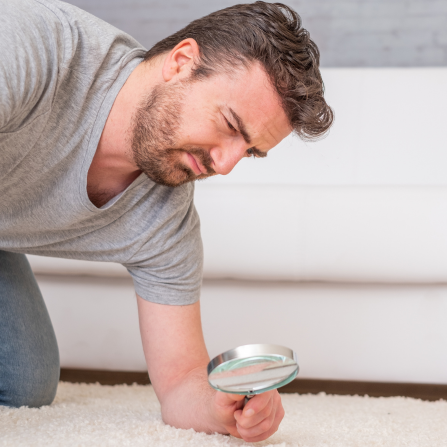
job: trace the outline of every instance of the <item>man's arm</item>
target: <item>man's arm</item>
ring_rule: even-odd
[[[176,427],[211,433],[216,432],[224,434],[229,433],[250,442],[264,440],[276,432],[284,414],[279,393],[275,390],[258,395],[251,399],[242,412],[244,396],[217,392],[208,385],[206,368],[209,360],[202,333],[199,301],[192,305],[180,306],[156,304],[145,300],[138,296],[138,306],[141,335],[150,378],[161,405],[163,422]],[[247,414],[251,408],[254,414]]]

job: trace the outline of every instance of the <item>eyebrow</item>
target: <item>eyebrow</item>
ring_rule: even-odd
[[[231,114],[235,120],[237,124],[239,132],[240,132],[244,139],[246,143],[250,144],[251,143],[251,139],[242,120],[239,116],[233,109],[229,107],[229,110]],[[253,152],[258,156],[262,158],[267,157],[267,152],[262,151],[256,148],[257,147],[252,147]]]

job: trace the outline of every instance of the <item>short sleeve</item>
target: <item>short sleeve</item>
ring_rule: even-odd
[[[63,53],[63,46],[60,39],[60,27],[53,13],[39,3],[31,0],[0,0],[0,132],[13,132],[33,121],[37,117],[49,111],[51,104],[52,95],[57,83],[58,63]]]
[[[142,298],[155,303],[175,305],[186,305],[191,304],[199,300],[202,281],[203,261],[203,250],[200,232],[200,222],[191,196],[189,200],[171,208],[176,210],[158,229],[155,235],[144,243],[139,251],[132,258],[130,262],[123,264],[132,276],[136,293]]]

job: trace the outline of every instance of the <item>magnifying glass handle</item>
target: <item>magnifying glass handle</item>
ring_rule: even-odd
[[[244,408],[245,406],[251,398],[252,398],[256,395],[246,395],[245,399],[244,400]]]

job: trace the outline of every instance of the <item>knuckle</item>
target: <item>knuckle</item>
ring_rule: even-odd
[[[240,420],[242,421],[238,422],[238,428],[244,429],[248,429],[249,428],[248,426],[248,422],[245,420]]]
[[[268,406],[264,408],[258,413],[259,417],[261,417],[263,419],[267,418],[271,413],[271,408],[272,407]]]
[[[269,430],[270,429],[272,424],[270,420],[266,419],[259,424],[260,431],[261,429],[263,433]]]
[[[237,425],[236,423],[236,429],[240,436],[244,437],[244,433],[245,429],[238,423]]]
[[[284,416],[285,412],[285,411],[281,403],[281,401],[277,407],[277,413],[283,416]]]
[[[275,402],[280,403],[282,402],[281,397],[281,395],[277,392],[274,397],[275,401]]]

